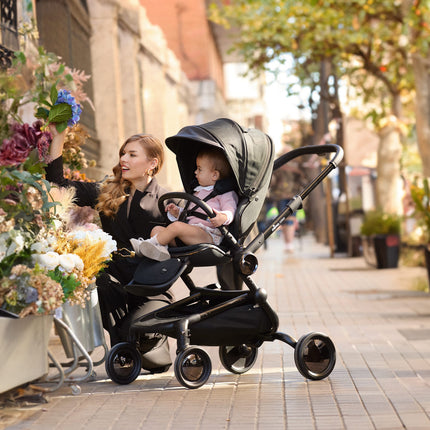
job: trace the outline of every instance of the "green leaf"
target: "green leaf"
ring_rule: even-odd
[[[67,121],[65,121],[61,123],[56,123],[56,128],[59,133],[63,132],[67,127]]]
[[[56,101],[58,96],[58,92],[55,84],[51,87],[50,96],[51,102],[53,105]]]
[[[58,69],[54,74],[56,76],[58,76],[62,75],[65,69],[65,68],[64,64],[60,64],[59,68]]]
[[[72,116],[72,109],[70,105],[66,103],[61,103],[57,105],[54,105],[49,114],[48,120],[52,123],[61,123],[65,121],[68,121]]]
[[[26,62],[26,58],[25,54],[21,51],[17,52],[15,52],[15,57],[23,64],[27,63]]]
[[[35,115],[36,118],[41,118],[46,120],[48,118],[49,114],[49,110],[45,108],[41,107],[39,107],[36,112]]]
[[[53,105],[47,101],[45,100],[41,100],[40,103],[45,105],[51,108],[52,108]]]

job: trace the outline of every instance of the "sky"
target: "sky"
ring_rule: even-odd
[[[309,119],[310,115],[308,109],[301,110],[297,107],[301,104],[306,105],[304,102],[308,96],[305,90],[302,90],[301,96],[287,96],[286,86],[288,81],[294,81],[294,77],[286,71],[283,79],[281,76],[278,80],[274,80],[273,76],[269,73],[267,77],[268,84],[265,89],[265,99],[269,121],[268,128],[268,134],[275,143],[276,147],[279,147],[283,130],[282,119],[292,120]]]

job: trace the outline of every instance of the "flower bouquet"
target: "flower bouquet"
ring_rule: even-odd
[[[17,71],[16,67],[0,75],[0,103],[10,109],[2,109],[0,123],[0,308],[21,316],[51,314],[66,301],[84,306],[97,274],[105,266],[116,246],[112,238],[95,225],[77,226],[70,221],[74,210],[73,195],[66,192],[59,193],[44,178],[44,166],[48,159],[48,150],[52,137],[48,129],[48,124],[55,124],[58,131],[63,131],[66,127],[76,125],[83,110],[69,89],[63,88],[58,91],[59,75],[64,72],[64,67],[54,68],[50,62],[56,79],[48,92],[45,84],[50,79],[42,79],[38,89],[29,90],[24,94],[11,90],[21,87],[22,76]],[[35,115],[39,119],[32,124],[24,123],[19,116],[19,105],[23,99],[37,100],[41,106],[37,107]],[[26,64],[22,53],[16,57],[21,66]],[[49,102],[42,98],[49,93]],[[37,96],[27,96],[33,91]],[[5,82],[4,92],[2,86]]]

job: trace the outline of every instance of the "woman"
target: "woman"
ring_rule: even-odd
[[[126,315],[144,314],[173,300],[169,292],[164,296],[155,298],[149,302],[146,298],[134,296],[125,292],[123,286],[131,280],[139,260],[132,257],[130,238],[137,237],[149,238],[152,227],[165,224],[165,220],[158,208],[158,198],[167,191],[158,184],[155,176],[161,169],[164,159],[164,152],[162,144],[158,139],[150,135],[140,134],[129,137],[119,149],[119,161],[113,168],[113,176],[99,183],[74,181],[64,178],[62,153],[64,144],[65,132],[59,134],[54,126],[49,126],[53,137],[50,149],[50,162],[46,168],[46,179],[62,187],[74,187],[76,191],[76,205],[81,206],[91,206],[98,211],[103,230],[111,235],[117,243],[117,251],[106,269],[97,279],[98,292],[103,325],[110,335],[111,345],[127,339]],[[163,363],[156,367],[163,368]]]

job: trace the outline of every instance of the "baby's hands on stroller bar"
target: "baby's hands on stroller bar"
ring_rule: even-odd
[[[224,225],[227,220],[227,215],[214,209],[213,210],[215,214],[216,215],[212,218],[209,218],[208,216],[208,221],[210,221],[214,227],[219,227],[223,225]]]

